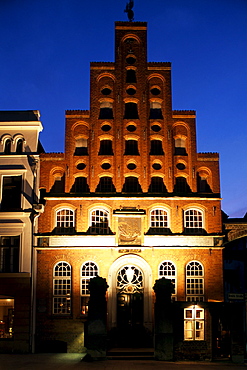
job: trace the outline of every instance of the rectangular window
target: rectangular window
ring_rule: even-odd
[[[0,272],[11,273],[15,272],[19,272],[19,258],[20,240],[20,236],[3,236],[1,237],[0,238]]]
[[[21,208],[21,200],[22,180],[22,176],[3,176],[2,184],[2,193],[1,210],[4,211],[13,211],[20,210]]]
[[[185,309],[184,312],[184,340],[204,340],[204,309],[199,307],[195,305]]]
[[[14,310],[14,299],[10,298],[1,298],[1,295],[0,297],[0,338],[12,338],[13,336],[13,330]]]

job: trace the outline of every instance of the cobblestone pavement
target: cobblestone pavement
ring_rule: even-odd
[[[94,370],[98,369],[103,370],[105,369],[110,370],[150,370],[154,369],[161,370],[220,370],[226,369],[227,370],[247,369],[246,364],[235,364],[228,362],[164,362],[152,360],[110,360],[90,362],[82,361],[83,354],[69,354],[29,354],[25,355],[15,354],[0,354],[0,370],[68,370]]]

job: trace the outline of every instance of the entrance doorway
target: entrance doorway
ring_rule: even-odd
[[[151,269],[147,262],[139,256],[130,254],[121,257],[114,262],[110,269],[109,274],[108,318],[110,348],[116,347],[121,348],[134,348],[153,347],[152,332],[152,276]]]

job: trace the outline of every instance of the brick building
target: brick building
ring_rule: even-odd
[[[65,153],[41,153],[41,164],[40,185],[45,204],[45,212],[40,216],[35,255],[37,262],[37,309],[36,348],[41,351],[51,347],[72,352],[82,351],[84,344],[84,325],[87,315],[89,293],[87,285],[90,278],[99,275],[107,279],[109,287],[107,293],[108,333],[113,335],[116,346],[152,346],[154,293],[152,288],[157,278],[165,277],[172,280],[176,289],[172,297],[176,316],[176,330],[174,334],[174,357],[183,358],[192,353],[208,358],[213,355],[217,335],[213,328],[213,307],[223,300],[222,228],[219,174],[219,158],[217,153],[198,153],[196,147],[195,111],[172,111],[171,80],[171,64],[167,62],[147,62],[147,24],[143,22],[115,22],[115,62],[93,62],[90,66],[90,110],[66,111]]]

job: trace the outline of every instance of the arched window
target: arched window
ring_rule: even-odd
[[[203,213],[201,210],[195,209],[189,209],[184,212],[184,228],[186,232],[191,233],[200,233],[204,230],[203,217]]]
[[[173,262],[169,261],[163,261],[159,266],[159,270],[158,272],[159,278],[165,277],[166,279],[170,279],[171,281],[174,285],[174,292],[172,296],[175,297],[176,293],[177,295],[176,289],[176,268]]]
[[[125,103],[125,108],[124,119],[138,119],[139,117],[138,112],[138,108],[137,103],[133,102],[127,102],[129,103]]]
[[[105,140],[100,140],[100,149],[98,155],[113,155],[112,142],[111,140],[103,139]]]
[[[57,263],[54,267],[53,274],[53,314],[60,315],[67,315],[71,313],[71,267],[66,261],[62,261]]]
[[[98,276],[98,267],[94,262],[88,261],[82,265],[81,270],[81,314],[83,315],[87,315],[88,313],[88,303],[90,295],[90,292],[88,288],[88,285],[91,278]]]
[[[122,192],[133,193],[139,192],[138,193],[142,192],[142,189],[140,185],[137,177],[131,176],[129,176],[125,178],[125,182],[122,189]]]
[[[93,234],[102,234],[100,235],[108,234],[110,233],[109,222],[109,213],[107,210],[101,209],[95,209],[91,211],[90,218],[90,233]]]
[[[23,139],[19,139],[17,142],[16,147],[16,153],[18,154],[22,154],[23,152]]]
[[[192,261],[187,264],[186,269],[186,300],[190,302],[197,302],[204,301],[204,271],[203,267],[201,263],[197,261]]]
[[[167,190],[162,178],[158,176],[154,176],[151,178],[151,182],[148,191],[150,193],[163,193],[167,192]]]
[[[160,140],[151,140],[150,153],[148,154],[153,155],[164,155],[164,153],[162,145],[162,141]]]
[[[197,174],[197,191],[201,193],[212,193],[212,191],[207,181],[208,176],[206,176],[203,174]]]
[[[124,155],[139,155],[138,146],[138,141],[136,140],[125,140],[125,150]]]
[[[4,153],[6,154],[10,154],[11,152],[11,140],[9,139],[8,138],[5,142],[4,149]]]
[[[96,189],[96,192],[116,192],[116,189],[112,181],[112,178],[109,176],[104,176],[102,177],[101,177]]]
[[[67,208],[63,208],[65,209],[61,209],[56,212],[56,231],[59,233],[64,233],[73,232],[75,227],[75,211]]]
[[[154,209],[150,212],[150,227],[161,228],[167,228],[168,226],[168,215],[166,210],[158,208]]]

